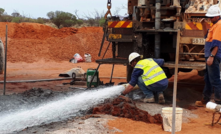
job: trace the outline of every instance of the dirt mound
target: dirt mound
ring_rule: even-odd
[[[78,30],[79,29],[73,28],[66,28],[56,29],[49,26],[36,24],[29,24],[21,23],[21,25],[15,25],[15,29],[12,38],[16,38],[27,39],[25,38],[32,39],[46,39],[52,37],[65,37],[76,34]]]
[[[83,57],[85,53],[89,53],[92,57],[92,61],[99,59],[98,54],[101,42],[103,36],[103,32],[102,27],[86,27],[78,29],[74,28],[68,28],[56,29],[49,26],[36,23],[8,23],[0,22],[0,37],[4,43],[5,41],[5,26],[8,25],[8,61],[13,62],[26,62],[31,63],[43,59],[46,61],[52,60],[55,61],[68,61],[72,58],[75,53],[79,53]],[[106,54],[106,58],[111,56],[111,46]],[[107,46],[108,42],[104,42],[104,48],[108,47]]]
[[[133,101],[128,98],[123,96],[119,96],[119,97],[115,99],[110,103],[108,103],[98,107],[95,107],[93,110],[93,114],[110,114],[114,116],[116,116],[128,118],[139,121],[143,121],[149,123],[162,123],[162,118],[160,114],[155,114],[157,115],[152,116],[147,112],[140,109],[136,107],[136,106],[133,102]]]

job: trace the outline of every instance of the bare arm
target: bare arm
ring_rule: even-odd
[[[211,66],[213,62],[214,59],[215,58],[210,56],[207,60],[207,65]],[[216,47],[214,47],[211,53],[211,54],[215,56],[218,50],[218,49],[217,45]]]
[[[124,96],[125,95],[133,90],[134,87],[133,86],[129,84],[123,92]]]
[[[208,29],[206,26],[207,24],[204,18],[202,19],[200,20],[202,21],[200,21],[202,25],[203,31],[203,32],[204,37],[207,33]]]

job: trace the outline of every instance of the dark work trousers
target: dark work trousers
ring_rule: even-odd
[[[210,99],[214,89],[214,93],[215,99],[214,97],[215,102],[221,104],[221,88],[220,71],[219,65],[220,63],[220,59],[219,59],[215,57],[214,56],[214,60],[212,65],[210,66],[209,67],[206,63],[206,70],[204,78],[205,84],[205,86],[203,92],[203,97],[204,101],[208,102]],[[208,58],[207,56],[206,60],[206,62]]]
[[[137,84],[142,91],[146,97],[146,98],[150,98],[154,97],[154,93],[156,93],[158,95],[162,93],[163,93],[163,91],[169,86],[167,85],[163,86],[153,87],[152,85],[146,86],[142,79],[141,75],[139,78],[138,76],[138,83]]]

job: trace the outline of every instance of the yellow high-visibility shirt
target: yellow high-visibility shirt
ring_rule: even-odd
[[[144,82],[146,86],[150,85],[166,78],[167,78],[163,70],[152,58],[147,58],[149,59],[144,59],[139,61],[136,65],[135,68],[138,68],[143,70],[143,74],[141,75]]]

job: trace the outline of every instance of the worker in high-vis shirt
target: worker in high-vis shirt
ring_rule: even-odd
[[[162,59],[155,59],[149,58],[145,59],[141,59],[140,54],[134,52],[129,55],[129,63],[134,69],[131,76],[131,79],[128,86],[126,88],[122,93],[122,95],[125,95],[134,89],[132,88],[137,84],[142,91],[144,93],[145,97],[143,100],[143,102],[150,103],[154,103],[155,101],[154,93],[155,94],[156,94],[158,99],[158,103],[162,103],[161,104],[165,103],[163,92],[168,86],[168,80],[163,70],[160,66],[161,66],[164,64],[164,60]]]
[[[221,104],[221,88],[220,71],[219,64],[220,66],[221,54],[221,22],[220,18],[221,12],[220,7],[217,5],[212,5],[208,10],[206,14],[206,15],[213,24],[213,26],[212,27],[208,29],[205,19],[202,19],[201,22],[203,28],[203,32],[205,36],[206,40],[204,51],[205,53],[206,69],[204,77],[205,82],[205,86],[203,92],[203,96],[201,101],[196,101],[196,106],[205,106],[206,103],[210,101],[213,92],[214,90],[214,101],[219,104]]]

